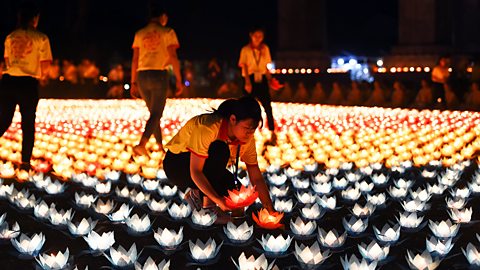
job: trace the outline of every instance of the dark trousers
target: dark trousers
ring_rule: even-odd
[[[244,89],[244,94],[253,96],[255,98],[260,102],[264,109],[267,117],[267,124],[270,131],[274,131],[275,126],[273,114],[271,104],[271,99],[268,82],[265,75],[262,76],[262,81],[258,83],[254,81],[254,74],[250,75],[250,79],[252,86],[252,90],[249,95]]]
[[[438,102],[439,97],[441,100],[441,102],[440,103],[443,108],[446,108],[447,103],[446,102],[445,89],[444,84],[440,83],[432,82],[433,97],[434,107]]]
[[[19,105],[21,116],[21,125],[23,134],[22,145],[22,162],[29,162],[32,154],[34,143],[36,109],[39,100],[38,83],[37,79],[27,76],[16,76],[4,75],[1,82],[0,93],[0,136],[3,136],[11,124],[15,111],[17,105]]]
[[[160,121],[165,107],[168,84],[168,75],[167,71],[159,70],[146,70],[138,72],[138,82],[139,92],[147,107],[150,113],[150,116],[146,123],[144,132],[142,138],[148,139],[153,134],[158,144],[162,144],[162,135],[160,127]]]
[[[229,195],[227,191],[237,188],[238,183],[235,183],[233,174],[228,170],[226,169],[230,155],[230,151],[228,146],[225,142],[217,140],[211,143],[208,152],[208,157],[205,162],[203,172],[209,182],[219,196],[224,196]],[[190,152],[186,152],[178,154],[167,151],[163,164],[164,170],[169,181],[182,190],[189,188],[198,188],[193,181],[190,172]]]

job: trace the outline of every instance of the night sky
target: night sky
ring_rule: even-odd
[[[131,45],[135,31],[147,24],[148,4],[151,0],[68,0],[41,0],[42,12],[39,29],[50,37],[54,58],[68,58],[78,61],[84,57],[92,58],[101,66],[106,68],[113,63],[129,61],[131,56]],[[165,4],[169,15],[169,25],[176,30],[181,46],[178,52],[181,59],[204,60],[215,56],[220,59],[236,61],[241,47],[248,42],[248,30],[253,25],[262,25],[266,30],[266,42],[270,45],[274,57],[277,44],[277,0],[210,1],[188,0],[165,0]],[[362,1],[345,1],[327,0],[327,34],[329,51],[333,53],[380,54],[387,52],[396,41],[397,33],[397,1],[372,0]],[[0,37],[3,41],[5,37],[15,26],[15,10],[18,0],[3,0],[0,4],[2,14],[0,20]]]

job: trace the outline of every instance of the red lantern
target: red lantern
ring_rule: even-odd
[[[247,187],[246,187],[242,185],[240,189],[241,190],[236,190],[236,189],[228,191],[229,196],[225,196],[226,203],[229,208],[233,209],[242,208],[250,205],[258,198],[258,194],[255,189],[255,187],[251,185]]]
[[[274,212],[269,212],[267,209],[263,208],[258,213],[258,217],[253,213],[252,212],[252,217],[255,222],[261,227],[267,229],[275,229],[279,228],[283,226],[280,222],[283,217],[284,213]]]

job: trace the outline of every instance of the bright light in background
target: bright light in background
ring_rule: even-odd
[[[124,84],[124,88],[125,90],[129,90],[130,89],[130,85],[128,84]]]
[[[378,65],[376,66],[382,67],[384,63],[382,59],[378,59],[380,60],[377,60],[376,64]]]
[[[275,68],[275,66],[274,62],[271,62],[267,64],[267,69],[272,70],[276,69]]]
[[[352,66],[354,66],[358,63],[357,60],[352,58],[352,59],[349,60],[349,64]]]
[[[337,64],[340,65],[344,65],[345,62],[343,58],[339,58],[338,60],[337,58]]]

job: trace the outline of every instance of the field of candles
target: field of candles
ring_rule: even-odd
[[[229,204],[245,210],[245,215],[225,225],[217,224],[215,213],[192,209],[184,199],[185,192],[169,182],[162,167],[163,154],[159,152],[153,137],[147,145],[151,157],[133,155],[132,147],[139,142],[148,114],[142,100],[68,100],[42,99],[37,108],[35,143],[32,159],[33,170],[29,172],[16,170],[14,164],[21,160],[21,135],[20,112],[16,112],[12,125],[0,140],[0,261],[7,269],[200,269],[385,269],[464,269],[480,265],[480,207],[480,157],[480,112],[396,109],[369,107],[349,107],[291,103],[272,103],[276,123],[277,145],[266,144],[271,135],[265,123],[255,134],[259,166],[264,174],[276,212],[269,212],[263,208],[245,170],[245,164],[240,164],[242,189],[230,191]],[[193,116],[209,112],[223,101],[219,99],[168,99],[161,125],[165,144]]]

